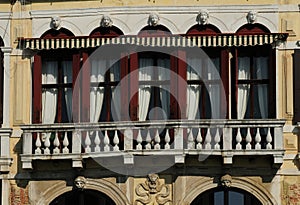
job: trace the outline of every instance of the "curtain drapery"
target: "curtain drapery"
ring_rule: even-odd
[[[95,86],[91,86],[90,91],[90,122],[98,122],[100,115],[103,103],[104,95],[104,87]],[[91,69],[90,82],[93,83],[97,83],[104,82],[105,77],[106,65],[106,60],[102,59],[98,59],[96,60],[92,60],[91,63]]]
[[[217,82],[217,84],[213,83],[215,84],[210,84],[208,90],[210,99],[211,109],[211,118],[215,119],[219,119],[220,117],[220,86]],[[219,58],[212,58],[207,60],[208,75],[207,78],[209,80],[220,80],[219,72],[220,64]]]
[[[195,85],[188,84],[187,89],[187,99],[186,116],[188,120],[193,120],[196,118],[199,105],[199,100],[201,91],[201,87],[202,86],[193,84]],[[187,80],[200,80],[201,73],[202,61],[200,58],[187,58]]]
[[[260,84],[257,88],[258,88],[258,96],[259,106],[260,110],[261,118],[268,118],[268,85],[264,84]],[[268,58],[266,57],[256,57],[258,58],[254,58],[254,66],[256,69],[256,73],[257,79],[268,79]]]
[[[139,99],[138,116],[140,121],[142,121],[146,120],[147,115],[149,106],[151,93],[151,89],[150,85],[139,85]],[[153,71],[153,60],[149,58],[140,58],[139,61],[139,81],[149,81],[152,79]]]
[[[72,83],[72,61],[63,61],[62,64],[63,78],[63,82],[64,84],[68,83]],[[66,104],[68,120],[70,123],[72,120],[72,87],[70,88],[64,88],[64,92]]]
[[[58,91],[57,88],[48,88],[42,90],[42,123],[46,124],[50,124],[54,123],[56,114],[57,100],[57,95]],[[56,61],[44,61],[42,65],[42,84],[57,84],[58,65]]]
[[[237,112],[237,118],[239,119],[243,119],[245,115],[247,108],[248,101],[249,97],[250,85],[248,84],[239,84],[238,87],[238,93]],[[238,78],[239,80],[243,80],[250,79],[250,58],[248,57],[239,57],[238,60]]]
[[[121,102],[120,89],[120,85],[116,85],[118,86],[113,86],[111,87],[112,97],[112,101],[111,105],[112,105],[114,109],[113,114],[113,120],[117,120],[115,121],[121,120],[120,118]],[[111,66],[110,69],[110,81],[112,82],[116,82],[120,81],[120,62],[113,59],[112,59],[109,61]]]
[[[166,80],[170,80],[170,60],[168,59],[159,59],[157,60],[158,76],[158,80],[162,81]],[[169,117],[170,111],[169,106],[170,108],[170,100],[169,89],[169,85],[161,85],[160,88],[160,97],[162,109],[163,109],[166,115],[164,119],[168,119]]]

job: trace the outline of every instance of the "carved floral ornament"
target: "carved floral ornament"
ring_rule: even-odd
[[[135,189],[135,192],[137,196],[137,199],[135,200],[134,205],[142,205],[140,204],[148,205],[146,204],[152,205],[156,204],[160,205],[164,205],[166,204],[170,205],[173,203],[172,202],[170,198],[170,191],[168,186],[164,184],[161,184],[159,177],[157,174],[149,174],[145,182],[143,183],[138,184]]]

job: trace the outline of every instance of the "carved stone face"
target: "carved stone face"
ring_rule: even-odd
[[[158,15],[154,14],[150,14],[149,16],[148,23],[150,26],[155,26],[159,24],[159,19]]]
[[[108,27],[112,26],[112,21],[110,17],[108,16],[103,16],[102,20],[101,21],[101,26],[104,27]]]
[[[74,180],[74,182],[75,186],[79,189],[83,189],[85,187],[86,183],[86,179],[84,177],[80,176],[78,177]]]
[[[257,17],[256,12],[252,11],[249,11],[247,15],[247,19],[248,23],[252,23],[250,24],[255,23]]]
[[[60,25],[61,25],[61,21],[60,17],[56,16],[54,16],[53,18],[52,16],[51,23],[52,27],[55,29],[59,29]]]
[[[197,20],[198,24],[204,25],[207,24],[208,18],[209,16],[207,11],[200,11],[197,17]]]

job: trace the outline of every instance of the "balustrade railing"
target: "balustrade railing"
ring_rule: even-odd
[[[120,156],[125,153],[137,154],[141,155],[146,154],[160,155],[167,154],[173,154],[177,163],[184,162],[184,156],[187,154],[194,155],[198,154],[215,155],[222,155],[224,159],[224,163],[232,163],[232,157],[235,155],[274,155],[274,163],[282,163],[283,149],[283,141],[282,130],[284,121],[280,120],[203,120],[188,121],[186,120],[175,121],[168,121],[134,122],[116,122],[92,124],[88,123],[71,124],[35,125],[23,126],[23,152],[22,159],[24,168],[32,168],[31,161],[35,159],[73,159],[73,167],[82,166],[81,163],[82,158],[95,157]],[[124,160],[124,163],[133,163],[133,159],[128,159],[128,155]]]

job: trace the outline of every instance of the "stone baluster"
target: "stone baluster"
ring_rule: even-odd
[[[270,132],[270,128],[269,126],[266,139],[267,145],[266,144],[266,149],[272,149],[272,144],[271,143],[272,141],[272,137]]]
[[[151,150],[151,141],[150,130],[148,130],[146,138],[146,141],[147,143],[145,147],[146,150]]]
[[[89,134],[88,130],[87,132],[86,130],[85,144],[86,148],[85,146],[85,153],[90,153],[91,151],[91,146],[90,148],[91,144],[91,140]]]
[[[255,148],[256,150],[260,150],[261,148],[261,139],[260,130],[258,127],[257,130],[255,138],[255,143],[256,141]]]
[[[194,149],[195,147],[195,145],[193,133],[193,129],[191,127],[189,130],[188,139],[188,143],[187,148],[190,149]]]
[[[207,133],[205,139],[205,148],[206,150],[210,150],[211,148],[211,136],[210,129],[208,126],[207,131]]]
[[[53,153],[56,154],[60,153],[60,149],[59,148],[60,144],[58,136],[58,132],[55,133],[55,138],[53,142],[53,144],[55,148],[53,149]]]
[[[201,128],[199,128],[198,131],[196,139],[197,143],[196,148],[197,150],[201,150],[202,148],[202,142],[203,140],[201,132]]]
[[[101,143],[99,135],[99,131],[96,131],[94,142],[95,144],[95,152],[100,152],[100,143]]]
[[[109,146],[110,144],[110,140],[108,136],[107,130],[105,130],[104,141],[104,150],[105,152],[109,152],[110,150],[110,146]]]
[[[41,148],[40,150],[41,144],[40,133],[37,133],[37,137],[35,145],[36,146],[35,153],[36,154],[41,154]]]
[[[119,145],[118,147],[119,142],[119,138],[117,132],[119,131],[115,130],[113,141],[114,144],[113,151],[119,151]]]
[[[219,142],[220,144],[220,139],[219,128],[216,128],[216,132],[214,140],[215,142],[214,149],[219,150],[220,149],[220,145]]]
[[[160,149],[160,138],[159,134],[158,129],[156,129],[155,138],[155,143],[156,143],[154,147],[154,149],[158,149],[156,150]]]
[[[44,143],[45,149],[44,150],[44,154],[50,154],[50,148],[49,150],[50,144],[50,137],[51,133],[46,133],[46,138]]]
[[[237,145],[236,143],[236,150],[241,150],[242,149],[242,145],[241,144],[242,138],[240,130],[240,128],[237,129],[236,141]]]
[[[170,141],[169,129],[166,129],[165,142],[166,143],[164,148],[166,149],[164,150],[169,150],[170,148],[170,143],[169,145]]]
[[[138,132],[137,139],[137,143],[138,143],[136,147],[137,150],[142,150],[142,144],[141,144],[143,140],[141,134],[141,129],[139,129]]]
[[[69,152],[69,147],[68,149],[69,144],[68,135],[67,137],[67,132],[65,132],[63,142],[63,147],[64,145],[63,152],[64,154],[68,154]]]
[[[251,149],[251,143],[252,139],[250,131],[250,129],[248,126],[247,130],[247,134],[245,139],[246,141],[246,149],[249,150]]]

